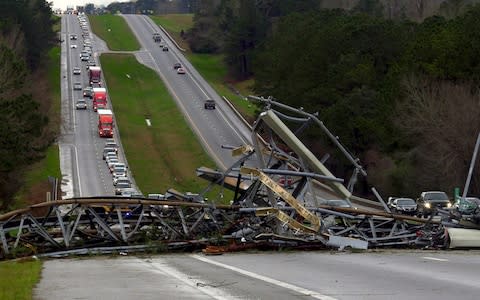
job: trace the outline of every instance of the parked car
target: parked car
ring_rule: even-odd
[[[406,214],[411,215],[415,215],[417,211],[417,204],[414,199],[409,198],[405,198],[399,197],[400,198],[390,197],[388,202],[387,204],[393,213]]]
[[[86,110],[87,109],[87,105],[86,101],[82,98],[83,99],[77,99],[76,104],[76,106],[75,104],[77,110],[82,109]]]
[[[460,214],[465,215],[471,215],[476,214],[480,212],[480,199],[476,197],[464,197],[466,198],[459,197],[456,201],[454,205],[454,207]]]
[[[186,72],[184,68],[182,67],[178,68],[177,69],[177,74],[186,74]]]
[[[80,67],[74,67],[73,70],[73,74],[75,75],[79,75],[81,74],[81,70]]]
[[[448,209],[452,207],[452,204],[446,193],[441,191],[425,191],[427,192],[422,192],[420,196],[417,200],[417,215],[420,216],[426,217],[430,215],[436,211],[436,209]]]
[[[75,82],[73,88],[75,90],[82,90],[82,84],[79,82]]]
[[[204,102],[204,108],[207,109],[214,109],[216,108],[216,104],[214,100],[209,99]]]

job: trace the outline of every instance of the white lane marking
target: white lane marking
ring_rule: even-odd
[[[444,259],[432,257],[423,257],[421,258],[426,259],[436,261],[446,262],[450,260],[446,259]]]
[[[82,197],[82,187],[80,175],[79,164],[78,157],[78,153],[76,145],[73,145],[74,150],[75,152],[75,156],[76,168],[77,178],[79,189],[79,197]]]
[[[248,271],[232,266],[228,265],[208,259],[204,257],[195,254],[190,256],[191,257],[204,262],[218,266],[223,268],[228,269],[246,276],[256,279],[287,289],[291,290],[297,293],[312,297],[313,298],[325,300],[336,300],[338,299],[325,295],[321,294],[315,291],[310,290],[291,284],[268,277]]]
[[[179,280],[189,286],[215,299],[223,300],[224,299],[237,299],[237,298],[217,288],[210,287],[199,280],[197,280],[188,275],[173,268],[168,265],[167,262],[157,258],[154,259],[155,262],[146,262],[138,259],[140,263],[148,267],[152,268],[152,271],[158,273],[170,276],[175,278]]]

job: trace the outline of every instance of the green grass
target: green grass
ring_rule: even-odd
[[[21,300],[26,299],[32,299],[32,293],[34,286],[39,282],[42,265],[41,261],[4,261],[0,263],[0,299],[8,300],[9,299]]]
[[[181,30],[188,31],[193,25],[193,15],[189,14],[171,14],[173,15],[151,16],[152,20],[157,24],[163,26],[182,48],[187,49],[185,54],[187,58],[202,76],[209,82],[219,95],[224,96],[229,99],[239,112],[248,120],[253,121],[255,117],[255,113],[256,107],[232,91],[226,84],[227,75],[227,68],[223,59],[223,55],[219,54],[200,54],[192,53],[189,49],[187,42],[182,39],[180,35]],[[252,94],[250,87],[253,83],[252,79],[245,82],[238,82],[231,84],[245,96]]]
[[[133,55],[113,54],[103,54],[100,58],[109,90],[118,128],[131,171],[138,186],[144,194],[153,193],[164,193],[167,189],[172,187],[183,192],[199,192],[206,186],[206,182],[196,176],[195,169],[201,166],[214,167],[215,165],[204,151],[197,139],[187,124],[164,84],[156,73],[150,69],[138,63]],[[207,195],[210,199],[215,200],[218,189]],[[148,116],[153,126],[148,128],[145,120]],[[228,202],[232,197],[229,193],[222,201]]]
[[[91,26],[93,32],[107,43],[109,49],[111,50],[132,51],[139,50],[140,46],[136,38],[131,31],[130,28],[122,16],[106,14],[104,15],[89,15],[89,19]]]

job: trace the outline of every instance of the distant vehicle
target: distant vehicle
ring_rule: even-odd
[[[82,90],[82,84],[78,82],[77,82],[75,83],[74,84],[73,89],[76,90]]]
[[[175,69],[181,68],[183,66],[181,64],[177,62],[177,63],[174,64],[173,67]]]
[[[89,87],[85,87],[83,90],[83,95],[84,97],[93,98],[93,88]]]
[[[105,160],[108,153],[115,153],[116,155],[117,151],[116,153],[116,148],[109,147],[105,147],[103,150],[103,160]]]
[[[152,37],[154,41],[155,42],[159,42],[161,41],[161,37],[160,33],[156,32],[154,33],[153,33]]]
[[[117,164],[115,164],[112,171],[113,181],[113,182],[115,186],[118,181],[118,180],[122,178],[126,178],[129,179],[125,176],[127,176],[127,173],[126,168],[117,167]]]
[[[98,109],[97,114],[98,112],[98,132],[100,137],[113,137],[113,130],[114,126],[113,115],[112,111],[108,109]]]
[[[105,88],[100,88],[102,87],[96,88],[96,87],[92,89],[93,93],[93,110],[96,111],[99,109],[106,109],[107,107],[107,92]]]
[[[115,195],[122,195],[123,190],[124,191],[128,191],[130,190],[126,190],[131,188],[131,183],[121,182],[123,183],[117,183],[115,189]],[[137,191],[133,190],[129,196],[135,192]]]
[[[186,74],[186,72],[184,68],[180,67],[181,68],[177,68],[177,74]]]
[[[130,179],[126,177],[117,177],[113,179],[113,183],[116,187],[117,184],[126,183],[131,185]]]
[[[116,142],[106,142],[104,146],[104,148],[112,148],[116,150],[114,151],[118,153],[118,144],[117,146]]]
[[[390,197],[388,202],[387,204],[391,210],[392,212],[396,213],[412,215],[415,215],[417,211],[417,204],[414,199],[408,198],[400,198]]]
[[[96,62],[91,60],[87,62],[86,67],[87,71],[90,67],[92,67],[96,66]]]
[[[165,196],[164,194],[160,194],[152,193],[153,194],[149,194],[148,193],[147,198],[151,199],[160,200],[165,200]]]
[[[90,85],[96,84],[101,85],[101,68],[97,66],[90,66],[88,72],[89,70],[89,81]]]
[[[417,214],[420,216],[426,217],[432,214],[437,208],[444,209],[448,209],[452,207],[452,204],[449,199],[446,193],[441,191],[425,191],[427,192],[422,192],[420,196],[417,200]]]
[[[168,47],[167,46],[163,46],[162,49],[162,51],[169,51]]]
[[[75,75],[79,75],[81,74],[81,70],[80,67],[74,67],[73,70],[73,74]]]
[[[77,40],[77,35],[75,34],[71,34],[70,36],[70,40]]]
[[[480,213],[480,199],[476,197],[464,197],[466,198],[459,197],[456,201],[454,205],[454,207],[460,214],[465,215],[471,215]]]
[[[165,47],[167,45],[164,43],[160,43],[159,46],[161,48]]]
[[[76,104],[76,106],[75,104],[77,110],[82,109],[86,110],[87,108],[87,104],[85,100],[83,99],[77,99]]]
[[[71,49],[76,49],[77,47],[77,45],[75,44],[73,44],[71,45],[70,46]]]
[[[85,52],[86,53],[81,54],[80,59],[81,57],[81,61],[88,61],[90,59],[90,55],[89,54]]]
[[[209,99],[204,102],[204,108],[207,109],[216,109],[216,104],[214,100]]]

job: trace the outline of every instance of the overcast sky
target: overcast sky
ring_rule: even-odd
[[[79,6],[84,6],[85,4],[92,3],[96,5],[105,5],[105,6],[111,3],[116,1],[119,2],[126,2],[129,0],[47,0],[47,2],[53,2],[53,9],[55,9],[59,8],[63,10],[66,10],[67,6],[72,6],[74,7],[78,5]]]

